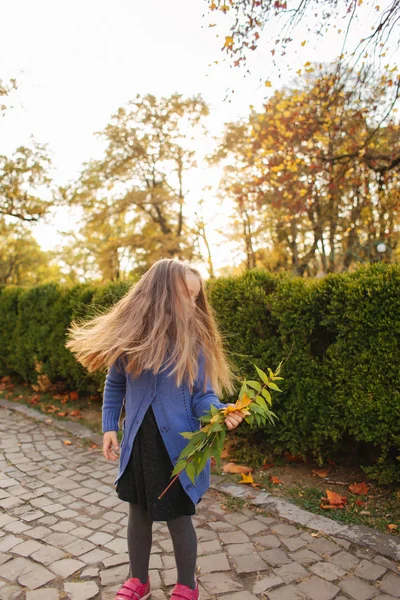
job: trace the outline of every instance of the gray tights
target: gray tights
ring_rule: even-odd
[[[139,578],[142,583],[146,583],[148,578],[149,563],[152,543],[152,526],[153,522],[148,516],[146,511],[136,504],[130,503],[127,533],[128,547],[131,577]],[[185,515],[166,522],[172,539],[179,583],[195,589],[195,573],[197,553],[197,538],[191,517]]]

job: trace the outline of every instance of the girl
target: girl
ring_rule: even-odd
[[[72,324],[67,346],[90,372],[107,365],[109,369],[105,380],[103,410],[103,454],[107,460],[117,460],[119,451],[117,435],[120,413],[124,403],[125,415],[116,490],[120,499],[129,503],[127,535],[131,579],[123,583],[114,600],[144,600],[151,596],[148,571],[152,540],[152,521],[166,521],[172,540],[179,579],[172,592],[171,600],[199,600],[199,592],[195,574],[197,551],[197,539],[191,516],[210,484],[210,460],[193,484],[184,471],[160,501],[158,497],[171,481],[171,473],[181,451],[188,442],[179,432],[196,430],[200,427],[199,417],[209,410],[212,404],[218,408],[224,407],[217,395],[224,389],[231,395],[234,391],[231,372],[222,348],[221,338],[199,272],[192,267],[176,259],[164,259],[155,263],[149,270],[110,311],[82,325]],[[241,410],[229,414],[225,422],[230,431],[244,419]]]

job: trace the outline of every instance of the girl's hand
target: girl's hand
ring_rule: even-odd
[[[245,415],[242,410],[238,410],[229,413],[225,420],[226,425],[228,430],[231,430],[237,427],[242,421],[245,416]]]
[[[103,453],[104,457],[108,460],[117,460],[119,457],[119,446],[117,436],[117,431],[109,431],[104,433],[103,438]]]

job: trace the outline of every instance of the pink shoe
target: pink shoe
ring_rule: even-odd
[[[199,600],[200,598],[198,586],[198,582],[196,580],[196,587],[194,591],[190,587],[177,583],[172,591],[172,596],[171,594],[170,600]]]
[[[149,578],[146,584],[144,584],[137,578],[131,578],[124,583],[122,587],[118,590],[114,600],[145,600],[149,598],[151,594]]]

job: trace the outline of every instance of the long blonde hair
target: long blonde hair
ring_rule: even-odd
[[[203,352],[205,375],[218,395],[224,390],[229,394],[234,393],[233,375],[224,352],[221,336],[211,307],[206,296],[204,283],[199,272],[191,266],[177,259],[161,259],[154,264],[141,278],[109,311],[85,322],[72,322],[66,347],[72,351],[80,363],[91,372],[110,365],[120,358],[124,359],[125,369],[136,378],[145,368],[155,373],[172,366],[171,374],[175,375],[177,387],[186,377],[191,389],[198,374],[198,353]],[[185,279],[189,273],[199,278],[200,288],[192,314],[187,308],[189,302],[179,302],[179,296],[190,294]]]

